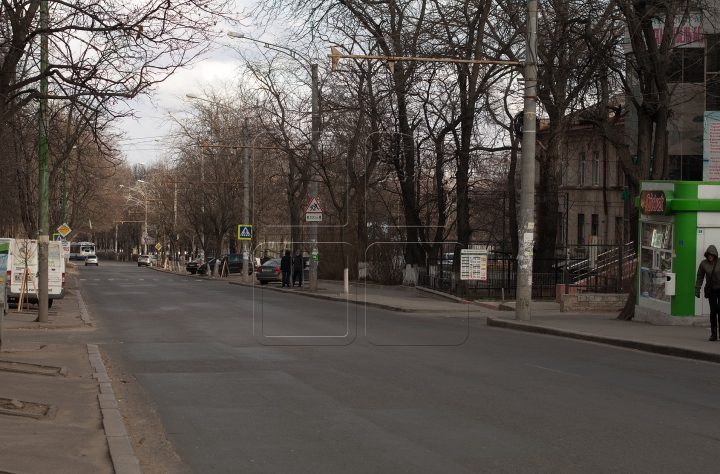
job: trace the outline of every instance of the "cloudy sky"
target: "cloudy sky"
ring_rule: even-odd
[[[213,51],[191,68],[181,70],[159,85],[152,98],[142,97],[133,100],[129,105],[134,109],[136,117],[124,119],[117,124],[117,128],[126,135],[119,143],[129,163],[145,163],[149,165],[160,157],[165,145],[159,140],[170,131],[166,110],[179,110],[188,99],[184,96],[189,93],[195,93],[199,95],[201,90],[213,87],[220,87],[224,84],[229,84],[237,74],[239,62],[236,58],[236,52],[219,44]]]

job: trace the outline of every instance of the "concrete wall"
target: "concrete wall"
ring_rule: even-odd
[[[580,293],[578,294],[565,294],[561,295],[561,312],[616,312],[622,309],[627,299],[627,294],[610,294]]]

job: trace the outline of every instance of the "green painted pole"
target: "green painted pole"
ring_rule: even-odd
[[[49,231],[49,150],[46,127],[48,82],[47,78],[44,74],[48,67],[48,36],[47,32],[49,21],[48,0],[42,0],[40,8],[41,49],[41,70],[42,75],[40,84],[39,129],[39,161],[38,192],[38,264],[39,268],[38,283],[38,302],[39,308],[38,321],[42,323],[48,323],[48,253]]]

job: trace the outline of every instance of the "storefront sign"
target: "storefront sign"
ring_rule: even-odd
[[[703,181],[720,181],[720,112],[712,111],[707,111],[704,115],[703,173]]]
[[[667,199],[664,191],[642,191],[640,195],[640,207],[642,215],[665,215],[667,207]]]

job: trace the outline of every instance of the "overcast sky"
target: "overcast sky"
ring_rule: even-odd
[[[171,130],[165,113],[166,109],[180,109],[187,100],[185,95],[189,93],[199,94],[203,88],[220,87],[224,84],[229,84],[237,74],[238,61],[234,52],[228,48],[219,46],[193,67],[181,70],[160,85],[151,100],[147,97],[141,97],[129,103],[135,111],[136,118],[127,118],[118,122],[117,128],[125,133],[124,139],[120,141],[121,148],[129,163],[145,163],[149,165],[159,159],[165,145],[155,140],[164,136]]]

